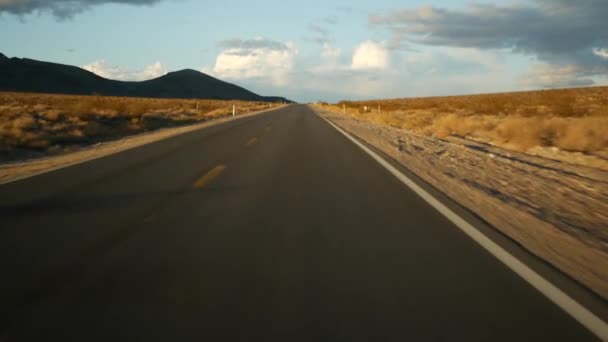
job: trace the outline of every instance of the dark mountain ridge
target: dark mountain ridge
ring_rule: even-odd
[[[262,101],[267,102],[292,102],[284,98],[261,96],[246,89],[191,69],[187,69],[170,73],[154,79],[138,82],[110,80],[78,67],[68,65],[39,61],[26,58],[8,58],[0,52],[0,91],[32,92],[45,93],[88,95],[94,94],[112,96],[166,98],[189,98],[232,100]]]

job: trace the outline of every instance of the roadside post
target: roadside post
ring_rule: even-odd
[[[236,112],[236,107],[237,106],[233,105],[232,114],[233,118],[235,116]]]

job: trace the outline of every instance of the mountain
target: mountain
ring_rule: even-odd
[[[0,52],[0,91],[34,92],[84,95],[95,94],[113,96],[168,98],[234,99],[239,100],[274,102],[292,102],[282,97],[267,97],[256,94],[246,89],[194,70],[188,69],[169,73],[158,78],[139,82],[131,82],[111,80],[99,76],[86,70],[73,66],[40,61],[24,58],[8,58]]]

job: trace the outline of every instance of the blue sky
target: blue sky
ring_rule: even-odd
[[[566,0],[532,0],[491,2],[378,0],[330,1],[311,0],[304,2],[227,0],[211,4],[206,1],[178,0],[0,0],[0,52],[10,57],[25,57],[81,66],[108,78],[135,80],[157,77],[167,72],[188,68],[196,69],[267,95],[282,95],[300,101],[328,100],[444,95],[600,84],[605,84],[608,67],[608,25],[603,23],[608,15],[608,2],[601,0],[582,0],[576,3]]]

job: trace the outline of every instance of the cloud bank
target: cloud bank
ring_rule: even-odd
[[[106,4],[148,5],[154,5],[164,0],[0,0],[0,13],[7,13],[21,15],[39,12],[37,13],[49,12],[61,19],[69,18],[75,15],[91,8],[91,7]]]
[[[538,78],[538,85],[547,85],[552,72],[559,81],[556,85],[563,86],[593,83],[592,78],[597,76],[604,77],[608,76],[608,49],[608,0],[532,0],[525,4],[505,6],[482,4],[471,5],[463,9],[446,9],[429,6],[412,9],[404,9],[382,14],[370,15],[371,25],[388,29],[392,35],[389,46],[401,49],[416,45],[473,48],[485,50],[494,49],[505,49],[515,53],[531,56],[541,62],[543,71],[533,70],[525,77],[527,82],[534,83],[534,77]]]
[[[268,79],[275,85],[279,86],[287,84],[289,75],[292,71],[295,62],[295,58],[298,52],[293,43],[276,41],[263,38],[245,39],[237,39],[226,40],[219,43],[219,45],[222,50],[216,59],[215,65],[209,69],[203,69],[203,72],[208,72],[219,78],[232,79]]]

